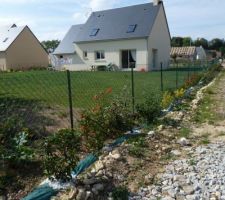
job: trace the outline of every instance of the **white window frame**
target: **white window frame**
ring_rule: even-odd
[[[101,60],[105,60],[105,51],[103,50],[98,50],[96,51],[95,52],[95,60],[98,60],[96,61]],[[100,58],[97,58],[97,55],[99,52]]]

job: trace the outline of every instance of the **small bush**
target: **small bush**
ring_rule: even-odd
[[[179,88],[181,89],[177,89],[174,93],[174,97],[177,99],[179,99],[183,97],[185,92],[184,88]]]
[[[187,88],[194,86],[198,84],[202,77],[202,75],[200,74],[194,74],[190,76],[190,78],[185,81],[184,87]]]
[[[29,132],[30,131],[25,128],[23,128],[23,123],[12,118],[2,124],[0,124],[0,159],[6,162],[7,164],[12,165],[19,164],[25,161],[31,160],[33,156],[33,151],[29,146],[29,142],[31,141],[28,141],[29,136]]]
[[[109,97],[113,89],[109,88],[99,95],[95,96],[94,99],[96,105],[91,109],[86,110],[82,112],[80,122],[79,120],[80,130],[85,141],[85,147],[87,151],[98,151],[103,147],[104,143],[107,139],[113,139],[123,135],[126,131],[130,131],[132,128],[134,123],[130,108],[126,104],[126,98],[122,97],[118,97],[112,100]]]
[[[175,99],[175,98],[172,92],[166,91],[163,96],[161,104],[162,108],[167,109],[170,105]]]
[[[149,124],[153,123],[156,118],[160,115],[161,111],[161,107],[160,103],[161,101],[161,97],[158,95],[154,94],[150,94],[145,97],[145,101],[142,103],[137,104],[136,109],[138,113],[144,121],[145,121]]]
[[[46,140],[45,147],[44,167],[46,173],[49,177],[54,176],[54,178],[65,181],[71,179],[71,172],[77,164],[79,160],[79,158],[78,154],[80,151],[80,145],[81,139],[80,135],[76,131],[64,129],[51,136]]]
[[[129,193],[127,188],[125,187],[118,187],[114,189],[112,193],[113,200],[128,200],[129,198]]]

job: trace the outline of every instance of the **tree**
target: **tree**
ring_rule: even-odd
[[[193,42],[191,38],[189,37],[185,37],[184,36],[183,40],[182,44],[183,42],[182,46],[191,46]]]
[[[212,40],[211,40],[209,44],[209,48],[215,50],[220,50],[221,46],[222,48],[224,44],[223,40],[216,38]]]
[[[223,58],[225,55],[225,46],[224,46],[220,48],[220,51]]]
[[[47,51],[50,53],[54,52],[54,51],[58,46],[60,42],[59,40],[46,40],[48,41],[43,41],[42,44],[43,46],[46,50]]]
[[[173,37],[171,41],[172,48],[173,47],[182,47],[183,45],[183,38],[181,37]]]
[[[208,42],[209,44],[208,40],[207,40],[204,38],[198,38],[198,39],[194,41],[194,45],[198,47],[202,46],[204,49],[208,49],[209,47]]]

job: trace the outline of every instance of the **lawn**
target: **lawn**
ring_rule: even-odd
[[[66,72],[38,71],[29,71],[27,72],[22,72],[0,73],[0,95],[4,96],[20,98],[28,100],[37,100],[45,102],[49,106],[59,105],[60,106],[68,106],[68,93],[67,76]],[[72,95],[74,108],[87,108],[93,104],[93,96],[103,91],[108,88],[112,88],[112,94],[116,95],[123,91],[124,88],[131,93],[131,72],[71,72]],[[161,93],[160,72],[135,72],[134,76],[135,98],[137,102],[143,100],[143,95],[150,92]],[[176,88],[176,71],[163,71],[163,80],[164,90],[172,89]],[[186,70],[178,71],[178,82],[180,87],[184,83],[188,76],[188,72]],[[199,73],[196,71],[190,71],[190,74]]]

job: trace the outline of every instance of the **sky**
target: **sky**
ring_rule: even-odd
[[[145,3],[152,2],[152,0],[0,0],[0,25],[7,25],[15,23],[18,25],[28,25],[40,41],[46,40],[57,39],[61,40],[70,27],[71,25],[84,23],[92,11],[121,7]],[[213,38],[225,38],[225,17],[224,12],[225,4],[225,0],[163,0],[171,33],[171,36],[180,36],[191,37],[195,39],[199,37],[204,37],[209,40]]]

